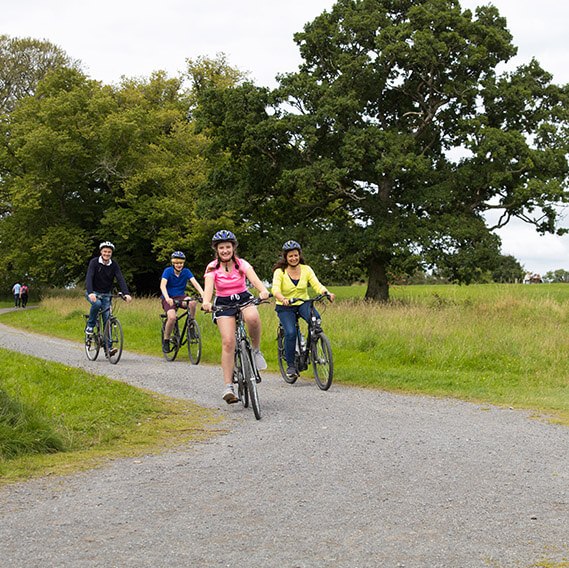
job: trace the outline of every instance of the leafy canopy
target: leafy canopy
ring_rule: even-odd
[[[237,214],[237,222],[259,238],[269,231],[293,237],[304,235],[316,247],[325,243],[324,258],[334,267],[345,243],[358,254],[348,257],[368,273],[367,298],[385,300],[388,296],[388,276],[392,266],[413,271],[420,264],[449,271],[453,278],[467,282],[472,271],[490,270],[499,254],[499,239],[489,230],[484,213],[495,208],[501,212],[498,227],[517,217],[534,224],[539,231],[556,231],[557,204],[567,202],[567,88],[551,84],[551,77],[534,60],[512,72],[499,74],[496,68],[517,53],[505,21],[493,6],[480,7],[474,14],[453,0],[339,0],[330,11],[324,12],[295,36],[303,61],[297,72],[280,77],[280,87],[272,94],[243,84],[230,92],[210,91],[201,101],[218,153],[225,152],[225,167],[216,167],[212,183],[228,192],[228,203]],[[262,205],[254,198],[263,195]]]

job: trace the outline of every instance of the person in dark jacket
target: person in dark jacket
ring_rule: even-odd
[[[99,310],[103,310],[103,321],[105,325],[108,318],[113,286],[116,281],[127,302],[132,300],[126,283],[121,271],[119,264],[111,258],[115,248],[113,244],[107,240],[99,244],[100,256],[94,258],[89,262],[86,279],[86,297],[91,305],[90,313],[85,330],[85,334],[92,334],[96,321]]]

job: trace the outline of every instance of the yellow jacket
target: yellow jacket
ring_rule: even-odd
[[[273,274],[272,293],[275,296],[280,293],[287,299],[294,298],[309,299],[308,284],[319,294],[323,294],[328,290],[320,283],[311,267],[307,265],[300,265],[300,276],[297,286],[293,283],[290,277],[285,270],[279,268],[275,270]],[[277,299],[275,304],[282,305],[282,302]]]

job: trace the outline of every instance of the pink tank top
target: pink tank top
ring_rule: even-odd
[[[214,278],[215,295],[224,297],[242,293],[247,291],[246,277],[246,273],[251,266],[248,262],[243,259],[238,259],[239,269],[234,266],[230,272],[226,272],[221,264],[219,268],[215,268],[218,261],[214,260],[207,265],[204,278]]]

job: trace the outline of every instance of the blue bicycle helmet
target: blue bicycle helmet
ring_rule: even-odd
[[[171,255],[171,259],[180,259],[185,260],[186,258],[185,254],[181,251],[174,251]]]
[[[282,249],[285,253],[286,252],[294,250],[298,250],[299,252],[302,250],[300,244],[297,242],[293,240],[287,240],[283,245]]]
[[[103,248],[111,248],[114,252],[115,247],[113,243],[109,241],[103,241],[105,242],[101,242],[99,246],[99,250],[101,250]]]
[[[212,247],[215,248],[217,244],[224,242],[230,242],[237,246],[237,240],[235,236],[231,231],[225,230],[221,230],[216,232],[212,238]]]

